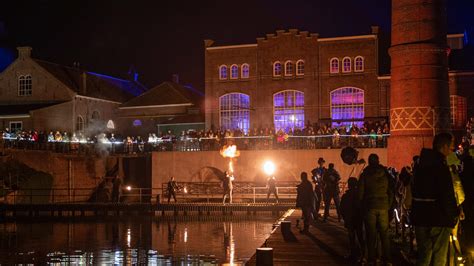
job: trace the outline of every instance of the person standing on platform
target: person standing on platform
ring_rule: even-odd
[[[122,189],[122,181],[120,177],[116,176],[113,178],[112,189],[112,201],[116,203],[119,203],[120,201]]]
[[[389,210],[392,205],[394,197],[394,187],[391,181],[393,180],[385,167],[380,164],[378,155],[374,154],[370,154],[368,160],[368,165],[363,171],[359,179],[358,190],[359,200],[363,209],[367,239],[368,262],[375,265],[377,245],[376,243],[377,236],[380,236],[382,247],[382,256],[386,264],[391,263],[390,242],[388,228],[389,230]]]
[[[301,183],[297,186],[297,190],[296,207],[301,208],[303,216],[304,222],[304,229],[300,233],[308,233],[309,226],[313,221],[312,216],[314,200],[314,195],[313,188],[311,183],[308,179],[308,176],[306,172],[301,172]]]
[[[322,178],[327,169],[324,167],[325,161],[321,156],[317,161],[318,165],[319,166],[311,171],[312,175],[312,180],[314,184],[315,202],[314,210],[313,212],[313,216],[315,219],[320,216],[319,215],[320,206],[323,199],[322,197],[323,195],[323,182]]]
[[[234,178],[233,174],[226,171],[225,174],[225,178],[224,178],[222,186],[223,186],[223,203],[224,205],[226,201],[226,197],[229,196],[229,203],[232,203],[232,198],[233,186],[232,181],[233,183]]]
[[[276,199],[277,204],[279,199],[278,196],[276,182],[276,180],[274,176],[272,176],[268,178],[267,183],[267,190],[268,188],[267,195],[267,203],[269,200],[269,198],[271,194],[275,194],[274,195]]]
[[[323,197],[325,205],[324,217],[324,221],[326,221],[329,215],[329,211],[331,200],[334,200],[335,205],[337,213],[338,219],[340,222],[341,216],[340,218],[339,207],[340,202],[339,195],[339,186],[340,176],[338,172],[334,168],[334,164],[330,162],[328,170],[323,174],[324,189],[323,190]]]
[[[176,191],[177,193],[178,187],[177,182],[176,182],[174,177],[172,176],[168,182],[167,185],[168,202],[169,204],[172,196],[173,198],[175,203],[177,202],[176,195]]]
[[[433,149],[422,149],[418,164],[414,170],[413,197],[412,210],[411,214],[412,222],[415,227],[415,232],[418,254],[416,265],[422,266],[434,265],[446,265],[451,232],[458,220],[460,212],[456,203],[453,181],[451,175],[446,159],[453,148],[453,138],[451,134],[447,133],[440,133],[434,137],[433,144]]]

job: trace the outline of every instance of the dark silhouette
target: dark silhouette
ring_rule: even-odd
[[[301,183],[297,186],[297,190],[296,207],[301,208],[303,213],[304,223],[304,229],[300,232],[306,233],[308,232],[309,226],[312,221],[312,215],[314,200],[314,196],[312,184],[308,180],[308,176],[306,172],[301,172]]]
[[[350,247],[350,253],[349,257],[352,262],[357,262],[361,257],[364,253],[363,220],[360,203],[358,196],[358,187],[357,189],[358,182],[355,177],[350,177],[348,180],[348,189],[342,197],[341,200],[340,209],[341,215],[344,220],[344,225],[348,232]]]
[[[339,211],[339,206],[340,202],[339,195],[339,186],[340,176],[338,172],[334,168],[334,164],[330,162],[328,170],[323,174],[324,191],[323,189],[323,197],[325,205],[324,216],[324,221],[326,221],[329,215],[329,211],[330,205],[332,200],[334,200],[335,205],[339,221],[341,219]]]
[[[112,195],[112,201],[117,203],[120,202],[121,195],[122,191],[122,181],[120,177],[116,176],[113,178]]]
[[[176,191],[178,190],[178,186],[173,176],[172,176],[168,182],[167,185],[168,202],[169,204],[172,196],[174,200],[176,202],[177,202],[176,195]]]
[[[234,178],[232,174],[226,171],[226,175],[224,179],[222,184],[223,188],[223,203],[227,202],[226,201],[226,197],[229,196],[229,203],[232,203],[232,198],[233,186],[232,181],[233,183]]]
[[[276,180],[274,176],[270,177],[269,177],[267,181],[267,190],[268,188],[267,195],[267,203],[271,194],[275,194],[274,195],[276,199],[277,204],[279,199],[278,196],[276,184]]]
[[[322,178],[327,169],[324,167],[325,161],[322,157],[320,157],[317,162],[319,166],[311,171],[312,175],[312,180],[314,184],[315,202],[315,204],[313,212],[313,216],[315,219],[319,216],[319,212],[322,200],[324,199],[322,198],[323,192],[323,182]]]

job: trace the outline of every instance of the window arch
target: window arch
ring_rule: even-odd
[[[138,119],[136,119],[132,122],[132,126],[137,127],[142,126],[142,121]]]
[[[225,65],[221,65],[219,68],[219,79],[222,80],[227,79],[227,66]]]
[[[281,76],[282,72],[282,66],[280,62],[281,61],[276,61],[275,63],[274,61],[273,68],[273,76]]]
[[[343,60],[343,67],[342,72],[345,73],[351,72],[351,66],[352,68],[351,63],[352,65],[351,58],[349,57],[344,57]]]
[[[286,90],[274,94],[273,99],[273,104],[274,122],[275,130],[283,130],[287,132],[288,130],[298,128],[304,128],[304,93],[300,91],[294,90]]]
[[[305,64],[304,60],[298,60],[296,63],[296,74],[297,76],[301,76],[304,75],[304,69],[305,65],[303,64]]]
[[[78,132],[84,131],[85,122],[83,117],[79,115],[79,116],[76,117],[76,131],[80,131]]]
[[[31,75],[20,75],[18,79],[18,96],[31,96],[32,94],[32,79]]]
[[[357,56],[354,61],[354,71],[357,72],[363,72],[364,70],[364,58],[361,56]]]
[[[100,119],[100,113],[96,110],[95,109],[92,113],[91,118],[91,120],[95,121]]]
[[[243,131],[247,133],[249,129],[250,121],[250,99],[249,95],[241,93],[231,93],[221,96],[219,99],[220,127],[224,129],[229,129],[233,130],[238,128]]]
[[[333,90],[330,94],[331,116],[332,120],[336,120],[341,122],[337,124],[350,125],[355,124],[359,126],[363,126],[364,112],[364,90],[358,88],[352,87],[343,87]]]
[[[243,65],[242,63],[241,70],[241,78],[249,78],[249,73],[250,69],[249,64],[245,63]]]
[[[285,64],[285,76],[292,76],[294,71],[293,70],[293,62],[291,61],[286,61]]]
[[[235,64],[234,63],[231,67],[231,74],[230,78],[233,79],[237,79],[238,77],[238,66]]]
[[[330,73],[339,73],[339,59],[337,58],[332,58],[330,61]]]

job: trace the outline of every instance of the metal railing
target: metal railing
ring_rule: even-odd
[[[84,141],[80,142],[41,142],[23,139],[1,139],[0,145],[5,149],[45,150],[59,153],[98,154],[133,154],[149,152],[184,151],[219,151],[223,145],[236,144],[239,150],[307,150],[316,149],[339,148],[350,146],[356,148],[386,148],[389,134],[383,135],[341,135],[289,136],[285,137],[281,136],[251,136],[235,137],[213,138],[197,138],[169,139],[161,139],[151,142],[133,142],[129,143],[116,141],[112,142],[96,142],[98,143]]]

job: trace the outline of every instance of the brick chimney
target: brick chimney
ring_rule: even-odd
[[[84,70],[81,74],[81,86],[80,91],[82,95],[86,95],[87,91],[87,74]]]
[[[30,58],[31,56],[31,52],[32,48],[27,46],[23,47],[17,47],[18,53],[18,58],[21,59]]]

